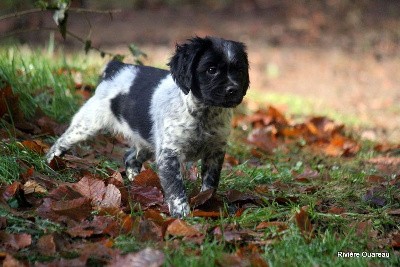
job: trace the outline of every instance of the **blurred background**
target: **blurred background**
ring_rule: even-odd
[[[67,23],[67,30],[84,39],[90,39],[93,46],[115,53],[128,53],[127,44],[133,43],[149,56],[143,60],[145,64],[166,68],[166,63],[173,52],[175,44],[194,36],[214,35],[247,43],[251,69],[251,88],[246,102],[251,109],[272,104],[292,114],[326,115],[360,129],[363,138],[396,142],[400,139],[400,0],[325,0],[321,1],[313,0],[218,0],[214,1],[174,0],[133,0],[127,1],[111,0],[81,0],[72,2],[72,7],[104,11],[121,10],[115,13],[70,12]],[[38,48],[45,47],[54,42],[56,48],[68,52],[84,52],[83,44],[69,37],[64,40],[58,31],[53,19],[53,12],[43,11],[0,20],[0,37],[2,43],[14,43]],[[22,0],[1,0],[0,5],[0,17],[35,8],[34,1]],[[109,58],[102,59],[98,54],[98,60],[106,62]]]

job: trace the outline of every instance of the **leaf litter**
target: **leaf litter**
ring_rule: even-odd
[[[4,230],[8,222],[0,230],[1,247],[7,253],[0,257],[3,263],[20,264],[13,256],[21,250],[38,248],[40,254],[50,256],[75,251],[76,258],[57,258],[49,262],[36,264],[40,266],[84,266],[90,261],[94,260],[102,265],[113,266],[162,266],[166,261],[164,253],[159,249],[171,238],[178,246],[182,241],[200,245],[210,238],[216,241],[234,245],[236,252],[226,253],[215,263],[220,266],[268,266],[262,255],[261,247],[276,244],[294,223],[305,240],[309,241],[315,237],[318,225],[312,222],[307,205],[302,207],[284,220],[260,220],[251,229],[234,223],[216,225],[211,222],[223,218],[232,217],[240,219],[246,216],[246,210],[274,203],[279,205],[300,204],[300,195],[312,194],[320,189],[316,184],[332,180],[330,176],[308,167],[299,172],[291,172],[292,182],[277,180],[268,184],[257,184],[252,191],[230,189],[222,193],[211,190],[193,194],[190,200],[192,211],[190,218],[202,217],[211,223],[189,222],[168,217],[168,209],[164,202],[162,190],[157,173],[147,166],[128,187],[124,182],[122,170],[105,169],[106,177],[92,173],[100,166],[101,160],[86,151],[77,149],[73,155],[67,154],[63,158],[55,157],[48,166],[56,172],[73,171],[74,182],[53,182],[53,174],[41,173],[34,167],[22,162],[25,172],[20,174],[20,181],[1,186],[2,200],[13,210],[29,209],[40,217],[63,225],[62,234],[66,234],[66,238],[60,238],[60,233],[47,233],[37,238],[34,245],[30,234],[10,233]],[[360,152],[361,146],[358,141],[347,135],[345,127],[325,117],[314,117],[302,122],[295,122],[283,115],[277,108],[270,106],[248,115],[237,115],[233,121],[233,126],[247,134],[243,141],[251,146],[250,154],[260,162],[278,150],[289,151],[293,145],[303,149],[309,149],[314,153],[336,158],[350,158]],[[20,147],[42,157],[49,148],[49,144],[37,136],[60,135],[67,125],[59,124],[39,111],[31,124],[21,118],[13,131],[19,140]],[[390,180],[384,175],[368,175],[364,180],[371,185],[362,197],[362,201],[373,207],[384,207],[388,202],[386,186],[399,186],[398,178]],[[397,172],[398,159],[392,152],[398,150],[398,146],[385,144],[374,147],[380,155],[366,162],[382,168],[387,173]],[[122,139],[103,136],[98,141],[103,144],[94,146],[97,154],[109,156],[112,160],[121,158],[125,145]],[[123,254],[115,245],[115,239],[122,235],[132,236],[144,243],[152,242],[154,247]],[[231,171],[243,162],[232,154],[226,154],[224,168]],[[12,103],[18,99],[6,85],[0,97],[4,103]],[[331,205],[322,212],[337,215],[346,215],[347,208]],[[387,243],[394,248],[399,248],[399,234],[394,232],[387,235]],[[196,165],[188,167],[186,176],[195,182],[200,174]],[[399,208],[394,208],[387,211],[389,216],[399,217]],[[358,231],[374,231],[362,224],[356,224]],[[2,108],[0,115],[7,120],[9,111]],[[10,113],[19,115],[18,105]],[[245,173],[236,170],[236,175],[246,177]],[[81,93],[87,97],[85,88]],[[8,136],[4,141],[9,142]]]

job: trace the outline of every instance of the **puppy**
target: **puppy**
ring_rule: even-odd
[[[47,154],[47,161],[50,162],[54,156],[60,156],[73,145],[94,135],[101,130],[106,130],[123,135],[129,142],[131,147],[124,157],[127,176],[131,181],[140,172],[143,162],[155,156],[161,183],[171,216],[176,217],[186,216],[190,211],[180,171],[180,164],[184,161],[194,161],[201,160],[202,191],[212,188],[216,189],[218,185],[226,147],[233,107],[241,103],[249,86],[248,61],[245,44],[238,42],[211,37],[202,38],[196,37],[181,45],[177,45],[175,53],[169,63],[170,71],[144,66],[136,66],[113,61],[108,64],[103,74],[94,96],[87,101],[73,118],[71,124],[64,134],[56,141]]]

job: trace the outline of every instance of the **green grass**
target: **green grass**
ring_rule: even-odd
[[[383,207],[375,207],[361,199],[370,187],[365,181],[366,176],[379,173],[375,167],[364,163],[364,161],[377,155],[373,150],[374,143],[362,143],[362,148],[355,158],[333,158],[312,153],[298,144],[289,147],[289,151],[279,149],[272,155],[259,159],[257,165],[252,165],[251,149],[238,138],[232,138],[229,144],[228,153],[241,161],[239,165],[223,172],[219,193],[222,194],[231,189],[253,192],[256,187],[262,185],[272,185],[276,180],[289,185],[289,189],[273,191],[261,196],[262,205],[251,206],[239,217],[230,216],[216,219],[192,218],[185,219],[188,223],[205,225],[209,229],[219,226],[235,225],[243,229],[254,230],[259,223],[269,221],[279,221],[286,222],[289,228],[282,232],[267,228],[260,239],[266,243],[260,246],[260,254],[270,266],[395,266],[400,264],[398,255],[386,245],[376,246],[376,242],[384,240],[387,233],[400,230],[398,218],[387,214],[387,210],[399,208],[398,198],[400,188],[389,184],[382,193],[386,203]],[[81,99],[73,94],[76,73],[82,73],[83,83],[95,85],[101,65],[95,60],[88,59],[80,54],[71,55],[51,54],[41,51],[31,51],[16,47],[0,48],[0,78],[10,83],[15,93],[19,95],[19,105],[27,118],[33,117],[37,108],[59,121],[68,121],[81,103]],[[161,243],[141,242],[131,235],[121,235],[114,239],[114,246],[125,253],[138,251],[148,245],[163,250],[166,256],[165,266],[219,266],[224,255],[235,253],[239,247],[245,246],[245,242],[233,243],[215,239],[211,233],[207,233],[204,242],[199,244],[174,238],[170,238]],[[0,184],[8,184],[19,180],[19,175],[26,171],[27,166],[33,166],[35,171],[63,181],[73,181],[74,170],[55,172],[48,167],[42,156],[23,148],[20,144],[21,140],[12,138],[10,133],[10,138],[0,141]],[[7,231],[13,233],[30,233],[35,241],[45,233],[62,232],[63,226],[43,219],[14,215],[2,207],[0,216],[7,218]],[[309,206],[309,215],[315,229],[313,238],[309,239],[303,237],[295,223],[294,216],[296,210],[305,205]],[[389,251],[391,255],[390,259],[374,258],[337,258],[338,251],[369,252]],[[293,173],[301,173],[306,169],[312,169],[331,178],[325,181],[313,180],[305,185],[293,180]],[[288,101],[294,112],[314,113],[310,104],[301,99],[287,97],[283,102]],[[108,168],[116,169],[121,163],[105,158],[90,171],[105,176]],[[32,251],[24,250],[19,252],[19,257],[32,263],[36,261],[48,261],[54,259],[41,256]],[[372,237],[357,234],[356,224],[361,222],[370,222],[377,235]],[[320,208],[327,204],[346,208],[344,216],[327,213]],[[296,196],[297,201],[281,204],[272,200],[277,196]],[[310,193],[305,193],[298,190],[304,186],[316,186],[316,190]],[[199,182],[189,185],[192,190]],[[226,212],[233,208],[225,205]],[[61,74],[57,72],[61,69],[66,70]],[[233,133],[238,137],[244,133]],[[394,179],[388,174],[387,180]],[[7,126],[3,120],[1,127]],[[343,119],[350,122],[354,119]],[[271,96],[270,100],[277,100]],[[309,105],[310,109],[304,108]]]
[[[14,93],[18,96],[19,100],[20,108],[27,118],[32,118],[37,110],[40,109],[46,114],[54,118],[59,121],[66,122],[75,113],[79,106],[79,97],[71,91],[75,88],[76,79],[84,84],[88,84],[92,85],[96,84],[100,67],[84,57],[80,57],[76,55],[68,57],[62,54],[48,53],[39,50],[33,51],[13,46],[0,49],[0,79],[3,83],[6,81],[11,85]]]

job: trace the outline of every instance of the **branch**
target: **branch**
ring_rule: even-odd
[[[105,14],[109,14],[112,20],[113,16],[113,13],[118,13],[122,11],[123,10],[118,9],[114,10],[99,10],[80,8],[69,8],[68,11],[71,11],[77,13],[88,13]],[[27,10],[21,11],[19,11],[14,13],[1,16],[0,15],[0,20],[2,20],[19,17],[21,16],[28,15],[33,13],[37,13],[45,11],[52,11],[51,9],[47,9],[36,8]]]
[[[41,8],[35,8],[33,9],[32,9],[16,12],[12,14],[8,14],[6,15],[0,16],[0,20],[3,20],[18,17],[26,15],[33,13],[37,13],[43,11]]]
[[[20,34],[33,32],[40,31],[50,31],[59,32],[58,28],[44,27],[39,27],[35,28],[20,30],[10,32],[4,35],[0,35],[0,39],[9,37],[14,36]],[[86,40],[80,37],[72,32],[68,31],[65,33],[73,38],[86,46],[88,40]],[[106,55],[111,56],[116,56],[116,55],[110,52],[104,51],[97,47],[94,47],[90,45],[91,46],[87,48],[99,52],[102,56]]]

